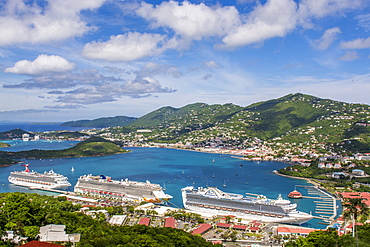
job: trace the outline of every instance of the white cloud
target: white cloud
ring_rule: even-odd
[[[356,51],[346,51],[344,55],[341,58],[340,56],[340,60],[345,61],[353,61],[359,59],[360,57]]]
[[[109,40],[105,42],[92,42],[85,45],[83,51],[83,55],[88,58],[93,59],[97,59],[111,61],[129,61],[138,59],[147,56],[157,55],[161,53],[165,48],[163,47],[166,36],[158,34],[150,34],[146,33],[142,34],[135,32],[127,33],[123,35],[111,36]]]
[[[342,49],[363,49],[370,48],[370,37],[365,39],[361,38],[350,41],[342,41],[340,45]]]
[[[217,69],[222,67],[217,63],[218,62],[213,61],[208,61],[205,63],[207,67]]]
[[[241,46],[263,41],[270,38],[277,37],[282,37],[295,28],[297,19],[296,13],[297,7],[296,3],[292,0],[269,0],[266,4],[257,6],[252,12],[250,12],[245,23],[232,31],[221,40],[224,42],[224,47],[234,47]]]
[[[146,19],[155,22],[151,25],[154,27],[169,27],[177,34],[189,39],[199,40],[205,37],[218,36],[223,36],[231,29],[240,22],[239,18],[239,14],[237,10],[234,6],[216,7],[211,7],[207,6],[203,3],[198,4],[193,4],[187,1],[181,3],[173,1],[163,2],[155,7],[150,4],[142,3],[136,12],[140,16]]]
[[[312,44],[315,49],[322,50],[326,50],[332,43],[337,37],[338,34],[341,33],[340,29],[341,28],[335,27],[325,31],[325,32],[320,39],[314,41],[313,44]]]
[[[74,68],[74,64],[59,56],[51,55],[41,54],[33,61],[22,60],[15,63],[14,67],[6,68],[3,72],[19,74],[38,75],[54,73],[59,73],[69,71]]]
[[[32,4],[23,0],[7,0],[0,10],[0,45],[8,45],[20,43],[46,43],[65,39],[76,36],[80,36],[91,29],[88,24],[81,20],[80,16],[80,12],[84,10],[94,9],[99,7],[103,4],[105,0],[58,0],[48,1],[42,5],[38,5],[36,1],[32,1]]]
[[[299,5],[299,14],[304,18],[308,17],[321,18],[330,15],[336,14],[340,12],[344,11],[348,9],[355,9],[364,6],[364,0],[303,0]]]

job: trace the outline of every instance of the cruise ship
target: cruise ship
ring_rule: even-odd
[[[296,210],[297,204],[293,204],[288,200],[283,199],[280,195],[276,200],[269,199],[262,195],[254,196],[244,196],[239,194],[227,193],[215,187],[211,187],[203,188],[204,187],[194,188],[193,186],[189,186],[182,189],[182,198],[185,209],[212,215],[231,215],[239,218],[255,220],[259,220],[265,222],[270,222],[296,224],[302,224],[313,218],[313,216],[307,213]]]
[[[160,185],[151,183],[148,180],[145,182],[130,181],[127,178],[123,180],[112,180],[111,177],[105,176],[103,175],[95,176],[91,175],[84,175],[79,178],[74,188],[74,192],[82,194],[88,194],[94,196],[101,196],[115,198],[124,200],[143,201],[156,203],[160,203],[168,200],[172,198],[172,196],[165,193]]]
[[[65,189],[72,185],[68,182],[68,178],[60,174],[58,174],[51,170],[49,172],[39,173],[29,170],[29,164],[25,164],[21,165],[26,167],[24,171],[17,171],[11,172],[7,180],[11,183],[20,186],[24,186],[33,189],[47,189],[45,190],[52,189]]]

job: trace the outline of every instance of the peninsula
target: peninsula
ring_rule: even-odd
[[[10,165],[15,163],[14,160],[21,159],[38,159],[61,158],[86,157],[97,156],[103,156],[116,154],[128,152],[116,144],[103,138],[99,137],[91,137],[83,141],[68,149],[60,150],[37,150],[37,149],[26,151],[12,152],[0,151],[0,162],[4,162],[2,166]]]

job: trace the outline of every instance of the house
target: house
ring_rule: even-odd
[[[142,218],[141,217],[138,224],[141,225],[149,226],[151,219],[146,217]]]
[[[352,174],[356,176],[364,176],[365,174],[365,172],[363,170],[359,169],[354,169],[353,171],[352,169]]]
[[[341,172],[333,172],[331,177],[334,178],[339,178],[344,177],[347,175],[345,173]]]
[[[125,222],[127,218],[127,216],[125,215],[113,215],[109,220],[109,224],[114,225],[123,225]]]
[[[338,169],[342,167],[340,163],[335,163],[334,166],[335,169]]]
[[[27,240],[27,237],[22,237],[18,235],[14,234],[14,231],[5,231],[5,235],[1,236],[1,240],[6,241],[8,241],[15,244],[18,244]]]
[[[348,167],[349,168],[353,168],[357,165],[355,163],[351,163]]]
[[[321,162],[318,164],[318,168],[325,168],[325,163]]]
[[[176,220],[174,218],[168,217],[166,219],[165,217],[164,227],[176,228]]]
[[[249,232],[254,233],[259,233],[260,232],[260,228],[258,227],[249,227],[248,230]]]
[[[233,228],[235,230],[247,231],[246,230],[248,227],[245,225],[233,225],[232,229]]]
[[[328,163],[324,166],[327,168],[333,168],[333,164],[332,163]]]
[[[40,236],[40,241],[45,242],[79,242],[80,240],[80,234],[66,234],[65,229],[65,225],[59,225],[52,224],[40,227],[40,231],[39,238]]]
[[[352,232],[354,224],[352,223],[350,224],[345,227],[345,231],[346,233],[351,232]],[[363,225],[362,223],[356,222],[355,224],[356,226]]]
[[[212,225],[204,223],[205,224],[199,224],[201,225],[197,228],[193,230],[191,234],[193,235],[198,234],[202,235],[208,231],[213,228]]]
[[[311,232],[316,231],[316,229],[302,228],[296,228],[282,227],[278,227],[277,230],[277,235],[281,235],[286,236],[293,235],[306,236]]]
[[[218,223],[215,225],[219,228],[223,228],[228,229],[231,227],[231,224],[223,223]]]

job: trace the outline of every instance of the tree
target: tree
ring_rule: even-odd
[[[348,200],[347,198],[343,204],[344,209],[345,208],[343,215],[344,219],[352,219],[353,221],[353,237],[355,237],[356,223],[357,219],[360,217],[369,215],[369,209],[365,203],[363,202],[362,198],[349,198]]]

